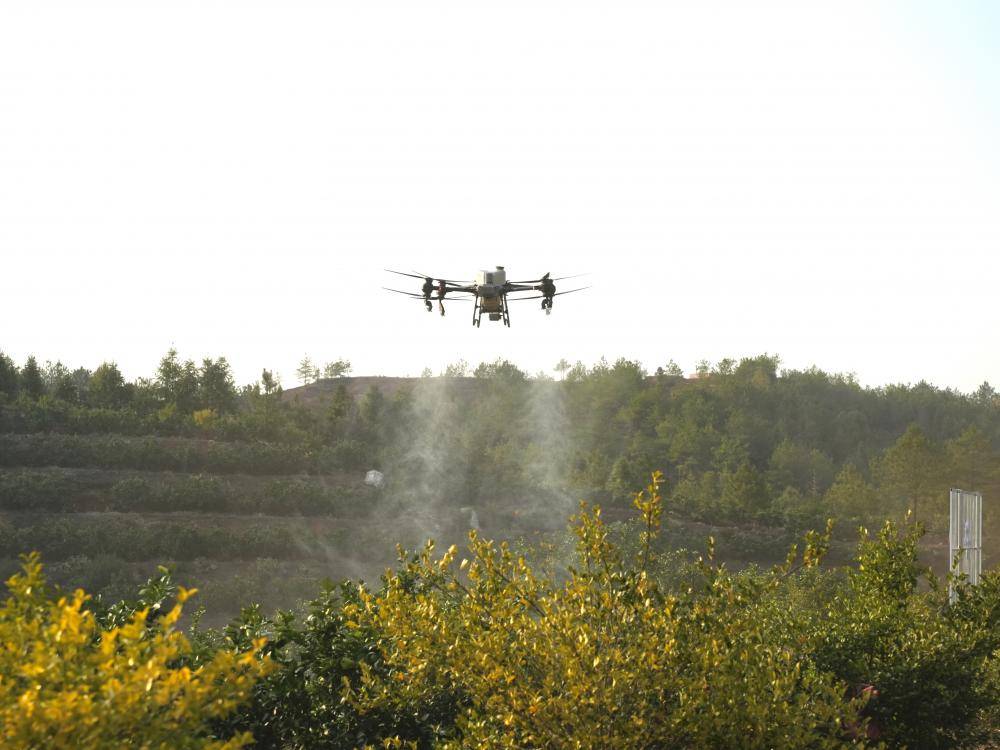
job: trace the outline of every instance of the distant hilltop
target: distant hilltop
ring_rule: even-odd
[[[376,376],[346,376],[335,378],[324,378],[312,383],[283,390],[282,399],[289,401],[296,401],[307,406],[315,406],[327,400],[341,385],[345,386],[349,395],[357,400],[375,386],[386,396],[391,397],[402,387],[424,380],[435,380],[439,378]],[[473,383],[480,379],[473,377],[448,377],[449,383]],[[469,384],[458,387],[471,387]]]
[[[485,379],[472,376],[437,375],[400,377],[396,376],[347,376],[332,378],[323,378],[308,384],[285,389],[282,395],[283,400],[299,403],[306,406],[316,406],[326,401],[341,385],[345,386],[349,395],[355,399],[362,397],[375,385],[385,396],[391,397],[402,387],[424,381],[447,380],[450,388],[474,388],[476,383],[483,383]],[[688,382],[708,379],[712,374],[705,372],[683,376],[657,375],[652,374],[644,376],[647,382],[655,382],[660,378],[666,377],[674,382]]]

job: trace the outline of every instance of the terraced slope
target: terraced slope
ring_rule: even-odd
[[[19,553],[40,550],[55,580],[114,598],[127,596],[161,564],[174,565],[181,583],[200,586],[209,622],[222,622],[247,603],[258,602],[268,609],[314,595],[320,578],[375,577],[394,561],[397,542],[412,549],[431,536],[443,545],[462,541],[470,525],[492,539],[513,538],[562,527],[580,497],[602,503],[609,521],[632,517],[627,496],[613,499],[608,478],[618,467],[630,486],[637,482],[628,461],[611,460],[615,453],[584,452],[574,440],[599,446],[612,439],[608,429],[626,417],[655,412],[642,400],[633,411],[605,409],[600,421],[599,399],[565,403],[547,382],[513,385],[472,378],[429,379],[417,383],[397,378],[349,378],[312,384],[250,403],[242,418],[203,429],[193,418],[173,424],[158,413],[65,406],[44,399],[0,408],[0,574],[12,571]],[[665,536],[671,546],[701,550],[709,533],[716,538],[718,556],[736,566],[751,562],[766,564],[780,560],[795,535],[778,524],[762,525],[752,513],[741,523],[737,514],[723,527],[671,516]],[[941,572],[947,565],[947,540],[939,533],[924,540],[928,558]],[[380,491],[363,484],[364,470],[384,459],[390,484]],[[851,528],[834,549],[839,553],[854,545]],[[277,442],[248,441],[247,435],[266,435]],[[576,474],[573,484],[560,472],[568,466]],[[634,465],[648,460],[639,452]],[[346,399],[349,409],[335,410]]]
[[[396,543],[416,546],[429,536],[448,541],[460,541],[470,519],[465,512],[419,514],[395,504],[384,492],[364,484],[364,472],[338,469],[335,449],[308,452],[288,446],[173,437],[41,433],[0,435],[0,573],[10,574],[20,553],[39,550],[54,581],[66,586],[79,586],[110,599],[130,595],[161,563],[175,568],[179,581],[200,587],[207,622],[220,623],[238,612],[239,608],[255,601],[268,609],[290,606],[315,593],[321,579],[374,578],[395,561]],[[476,521],[492,534],[507,535],[539,527],[537,520],[513,512],[499,513],[482,510]]]
[[[21,552],[39,550],[56,580],[111,597],[127,595],[160,564],[175,565],[179,579],[202,588],[202,601],[214,621],[228,618],[241,605],[257,600],[268,606],[287,606],[315,591],[319,579],[369,573],[385,564],[394,544],[370,518],[383,498],[358,475],[332,469],[329,455],[262,443],[229,443],[188,438],[131,437],[112,435],[0,434],[0,559],[7,573]]]

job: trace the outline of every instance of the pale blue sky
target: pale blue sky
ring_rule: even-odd
[[[299,357],[351,358],[358,373],[413,374],[463,358],[473,363],[503,355],[534,372],[558,361],[627,356],[654,368],[671,357],[692,370],[696,361],[776,351],[789,366],[856,372],[865,383],[929,381],[969,391],[985,379],[1000,383],[1000,210],[998,37],[1000,14],[995,3],[390,3],[188,2],[54,3],[6,2],[0,10],[0,347],[20,361],[28,354],[90,366],[114,357],[130,377],[148,374],[171,343],[191,357],[226,354],[243,382],[272,366],[291,384]],[[512,330],[493,325],[473,330],[460,303],[443,320],[381,290],[389,266],[463,278],[497,263],[517,277],[590,271],[593,290],[558,301],[550,319],[535,308],[515,309]]]

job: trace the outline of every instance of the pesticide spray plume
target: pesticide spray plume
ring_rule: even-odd
[[[383,469],[387,482],[379,512],[384,521],[410,549],[432,538],[440,545],[463,544],[472,527],[491,538],[513,539],[524,533],[563,527],[576,502],[567,489],[572,447],[567,424],[564,387],[545,378],[501,380],[487,378],[446,376],[420,378],[414,385],[405,424],[387,454],[389,458]],[[530,436],[528,444],[514,443],[515,436]]]
[[[432,539],[440,551],[455,543],[463,549],[473,528],[484,538],[510,542],[526,552],[541,540],[564,534],[568,517],[575,512],[580,496],[571,488],[575,448],[568,401],[570,384],[553,380],[542,374],[530,378],[506,361],[483,365],[470,377],[465,363],[447,368],[445,374],[388,383],[366,383],[370,390],[384,384],[389,390],[372,400],[392,407],[381,413],[377,428],[380,436],[356,477],[359,489],[370,497],[356,517],[346,518],[326,536],[316,528],[298,542],[305,557],[322,560],[332,579],[350,578],[376,584],[379,576],[398,562],[397,545],[414,552]],[[365,396],[355,388],[355,408],[364,411]],[[367,421],[361,428],[373,429]]]

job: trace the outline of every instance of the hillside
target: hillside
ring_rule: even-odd
[[[344,387],[352,400],[358,400],[373,388],[378,389],[385,397],[392,398],[402,389],[411,389],[418,378],[380,376],[345,376],[338,378],[324,378],[312,383],[286,389],[282,392],[282,398],[291,403],[299,403],[307,407],[318,408],[334,396],[339,387]],[[456,382],[474,382],[474,378],[454,378]]]
[[[1000,485],[1000,401],[988,386],[969,396],[923,384],[866,390],[849,378],[814,371],[779,371],[773,357],[722,362],[698,379],[647,373],[630,361],[571,368],[562,381],[531,379],[506,360],[479,365],[473,377],[343,377],[281,391],[269,380],[238,389],[223,358],[196,365],[168,352],[153,378],[127,384],[110,363],[91,373],[0,360],[0,557],[5,574],[14,568],[18,553],[39,549],[57,581],[115,598],[125,595],[161,564],[175,565],[178,578],[201,587],[211,622],[223,621],[248,602],[287,607],[314,591],[320,578],[375,577],[394,560],[397,541],[414,548],[431,536],[442,544],[461,542],[471,524],[493,539],[532,540],[561,528],[580,500],[600,503],[612,522],[632,518],[631,495],[656,468],[667,474],[665,547],[702,550],[709,534],[717,540],[719,556],[733,565],[777,562],[802,531],[838,517],[831,560],[847,560],[860,524],[876,529],[886,517],[901,519],[910,507],[930,531],[921,543],[925,560],[944,570],[947,488],[959,485],[995,496]],[[380,490],[364,484],[365,472],[382,470],[387,482]],[[986,502],[987,540],[999,525]],[[998,558],[988,544],[986,563]]]
[[[418,545],[429,535],[460,541],[469,514],[409,513],[406,519],[383,492],[364,484],[364,471],[276,473],[259,462],[261,446],[199,438],[107,435],[0,434],[0,565],[5,576],[14,570],[18,552],[41,550],[53,579],[68,586],[81,586],[110,600],[130,595],[160,564],[174,567],[177,577],[199,587],[208,622],[222,623],[251,601],[261,602],[267,610],[294,605],[314,592],[322,578],[375,577],[395,561],[395,543]],[[509,512],[503,517],[484,509],[478,515],[485,532],[500,535],[533,531]]]

